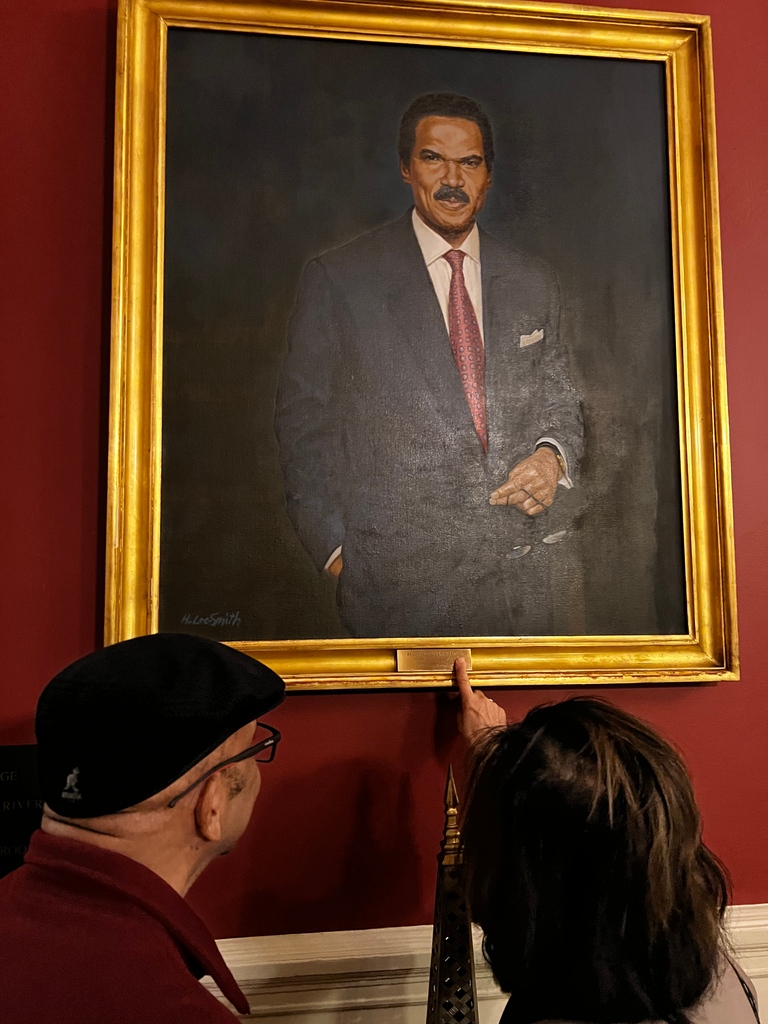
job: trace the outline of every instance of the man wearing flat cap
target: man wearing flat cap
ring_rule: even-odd
[[[182,897],[209,863],[232,850],[248,823],[261,784],[257,760],[271,760],[281,734],[258,720],[284,700],[284,682],[267,667],[237,651],[202,637],[159,633],[126,641],[89,655],[58,674],[41,694],[36,720],[41,789],[45,804],[41,830],[34,834],[23,866],[0,881],[0,1018],[13,1024],[217,1024],[234,1018],[197,980],[209,974],[239,1013],[248,1013],[249,1005],[219,953],[210,932]]]

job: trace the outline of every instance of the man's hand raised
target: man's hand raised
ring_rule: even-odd
[[[492,699],[488,698],[481,692],[472,689],[464,659],[457,659],[454,663],[455,676],[461,700],[461,711],[459,715],[459,730],[467,742],[471,745],[481,738],[485,731],[490,728],[503,728],[507,723],[506,713]]]

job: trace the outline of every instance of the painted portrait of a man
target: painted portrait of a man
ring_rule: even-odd
[[[162,488],[159,549],[159,629],[193,629],[220,640],[266,641],[685,634],[687,617],[664,70],[654,62],[495,50],[170,28],[168,57],[162,373]]]
[[[447,92],[420,95],[402,115],[398,140],[399,169],[413,201],[400,217],[310,261],[302,274],[290,327],[288,351],[277,394],[276,427],[290,519],[315,566],[337,578],[340,619],[354,636],[547,634],[552,631],[553,597],[548,564],[568,541],[569,513],[561,496],[575,486],[583,447],[582,405],[571,381],[568,352],[560,336],[561,308],[557,280],[545,262],[514,249],[482,229],[477,220],[493,182],[494,144],[491,119],[473,98]]]

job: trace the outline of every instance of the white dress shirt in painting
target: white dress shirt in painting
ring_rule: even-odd
[[[427,225],[423,221],[414,208],[412,215],[413,228],[431,279],[446,325],[449,331],[449,295],[452,272],[451,265],[442,257],[454,247]],[[480,255],[480,241],[478,228],[476,223],[470,233],[458,249],[466,254],[462,269],[468,294],[475,312],[482,338],[483,330],[482,288]]]

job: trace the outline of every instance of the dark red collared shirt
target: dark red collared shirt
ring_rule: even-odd
[[[55,837],[38,830],[33,837],[23,866],[0,881],[0,1021],[8,1024],[230,1024],[236,1019],[197,979],[208,973],[240,1013],[248,1013],[248,1003],[224,962],[207,927],[180,895],[151,870],[124,856],[72,840]]]

